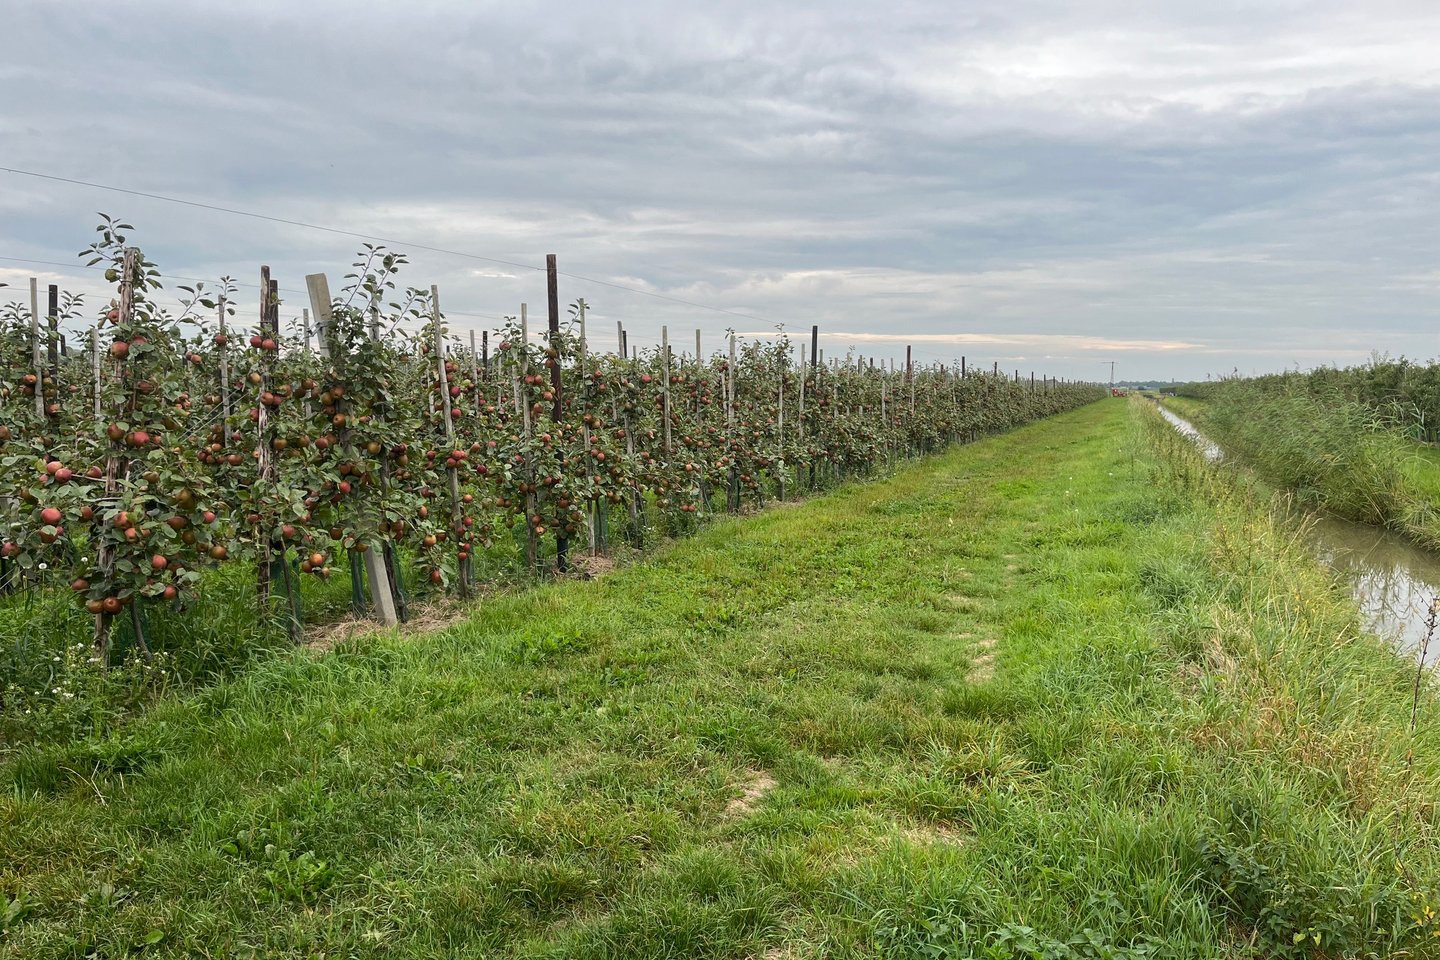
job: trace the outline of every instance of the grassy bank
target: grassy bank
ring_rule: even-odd
[[[0,771],[0,955],[555,957],[1240,957],[1428,954],[1440,881],[1432,808],[1440,769],[1434,697],[1423,689],[1417,732],[1409,734],[1412,671],[1385,646],[1357,632],[1354,612],[1267,513],[1229,498],[1141,409],[1110,400],[912,466],[894,478],[716,527],[597,582],[552,585],[494,599],[467,621],[437,633],[364,637],[323,656],[300,652],[264,662],[189,699],[169,701],[108,737],[19,752]]]
[[[1203,399],[1180,397],[1163,399],[1165,405],[1193,422],[1210,437],[1276,487],[1293,493],[1302,505],[1361,522],[1390,527],[1429,549],[1440,549],[1440,451],[1418,443],[1362,403],[1297,391],[1287,393],[1264,389],[1244,381],[1228,381],[1209,390]]]

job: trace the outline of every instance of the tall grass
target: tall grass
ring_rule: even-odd
[[[1277,394],[1249,387],[1240,381],[1217,393],[1204,409],[1204,427],[1233,454],[1237,455],[1276,484],[1294,491],[1302,503],[1322,508],[1350,520],[1394,526],[1405,514],[1404,438],[1393,436],[1380,416],[1358,403],[1337,398],[1327,400],[1300,393]]]
[[[1203,399],[1166,400],[1179,413],[1192,419],[1230,454],[1272,485],[1290,493],[1303,508],[1326,511],[1344,518],[1391,528],[1430,550],[1440,550],[1440,453],[1418,444],[1391,418],[1375,407],[1328,393],[1285,388],[1289,381],[1230,381],[1208,384]]]
[[[273,596],[268,606],[260,603],[254,567],[237,561],[207,571],[193,599],[174,603],[146,602],[142,608],[145,650],[136,643],[128,616],[117,619],[112,666],[107,669],[96,660],[90,641],[94,622],[63,584],[50,584],[0,597],[0,757],[24,743],[82,737],[109,728],[164,693],[194,689],[237,674],[256,661],[288,647],[283,598]],[[334,624],[351,614],[351,584],[346,574],[324,579],[296,575],[305,627]],[[481,556],[481,571],[496,578],[514,574],[508,553],[499,549]],[[433,593],[413,571],[409,556],[401,553],[401,577],[413,586],[411,600],[423,602]]]

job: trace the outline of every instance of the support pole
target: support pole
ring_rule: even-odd
[[[448,449],[446,453],[448,460],[456,445],[453,413],[447,366],[447,345],[444,335],[437,286],[431,285],[431,303],[433,334],[433,352],[436,358],[443,421]],[[447,477],[451,506],[451,535],[458,550],[465,531],[458,476],[458,467],[447,466]],[[471,562],[468,548],[465,548],[466,558],[458,561],[458,592],[463,599],[471,596]]]
[[[553,352],[551,371],[551,380],[553,395],[553,405],[552,418],[556,431],[560,431],[563,418],[561,337],[559,323],[559,308],[557,255],[549,253],[546,258],[547,272],[548,319],[549,346]],[[568,537],[564,529],[568,514],[557,526],[556,534],[557,544],[557,572],[564,574],[568,568]],[[563,455],[560,460],[562,480],[565,465]]]
[[[46,373],[44,367],[43,351],[40,330],[38,288],[38,278],[31,277],[30,281],[31,329],[32,353],[32,368],[35,379],[34,387],[36,412],[38,417],[43,420],[46,414],[46,407],[44,397],[44,388],[46,381]]]

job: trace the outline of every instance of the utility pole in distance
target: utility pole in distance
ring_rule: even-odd
[[[1110,389],[1113,396],[1115,381],[1114,373],[1116,361],[1108,361],[1110,368]]]

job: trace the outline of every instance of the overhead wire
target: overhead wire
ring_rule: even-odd
[[[102,267],[75,263],[0,255],[0,261],[59,267],[69,269],[73,268],[98,270]],[[457,311],[447,309],[444,315],[486,320],[505,321],[505,317]],[[215,283],[217,280],[192,277],[175,274],[166,274],[167,279],[184,280],[196,283]],[[261,285],[254,283],[248,283],[231,278],[230,282],[235,286],[259,290]],[[279,287],[279,292],[293,294],[299,296],[308,296],[308,291]]]
[[[0,172],[111,192],[312,230],[413,250],[418,250],[529,270],[544,272],[546,267],[406,240],[387,237],[233,208],[210,203],[17,168],[0,166]],[[601,279],[557,270],[558,275],[577,281],[594,284],[650,298],[763,323],[773,323],[767,318]]]

